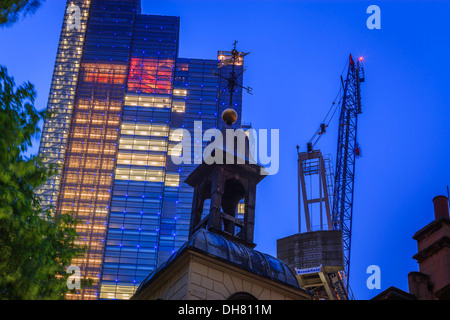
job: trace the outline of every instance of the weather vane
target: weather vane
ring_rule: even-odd
[[[235,41],[233,50],[231,52],[231,57],[220,62],[217,69],[221,69],[226,66],[231,65],[232,69],[231,73],[226,77],[218,73],[213,71],[213,74],[223,79],[228,83],[226,88],[230,93],[230,109],[232,109],[232,104],[233,94],[237,86],[248,92],[246,93],[252,94],[253,89],[250,87],[245,87],[241,85],[238,81],[241,75],[246,71],[246,67],[243,67],[241,72],[237,73],[236,68],[237,63],[246,56],[251,53],[241,53],[237,51],[236,46],[239,41]],[[219,98],[222,93],[224,90],[219,93]]]

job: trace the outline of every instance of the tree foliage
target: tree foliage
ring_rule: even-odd
[[[66,283],[67,279],[66,268],[73,258],[85,251],[74,244],[77,234],[74,228],[77,222],[69,214],[50,218],[50,211],[44,210],[35,194],[35,189],[44,183],[50,175],[54,174],[54,168],[45,168],[37,156],[26,157],[22,155],[31,146],[32,138],[40,134],[38,123],[45,116],[44,112],[38,112],[34,106],[36,93],[32,84],[28,83],[16,87],[13,79],[8,74],[6,68],[0,66],[0,254],[0,299],[28,300],[41,299],[64,299],[64,294],[68,291]]]
[[[40,6],[44,0],[0,0],[0,25],[9,26],[13,24],[18,21],[21,15],[33,14]]]

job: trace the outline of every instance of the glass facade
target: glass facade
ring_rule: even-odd
[[[66,136],[55,136],[62,152],[48,152],[49,138],[42,138],[41,151],[45,151],[50,163],[61,161],[60,174],[43,187],[51,186],[58,213],[71,213],[83,222],[78,228],[81,243],[89,249],[83,258],[74,260],[71,264],[81,267],[83,277],[93,279],[95,284],[67,297],[71,299],[129,299],[144,279],[155,269],[169,258],[188,238],[193,189],[183,182],[202,159],[195,159],[192,164],[174,165],[170,156],[182,151],[173,148],[185,138],[176,129],[184,128],[193,134],[196,121],[201,121],[202,131],[221,126],[221,113],[230,104],[229,93],[223,91],[227,83],[214,75],[227,52],[219,52],[218,59],[187,59],[178,57],[180,21],[178,17],[147,15],[140,14],[140,0],[92,0],[79,2],[86,6],[83,45],[72,67],[78,66],[73,76],[70,113],[61,118],[47,120],[45,124],[46,132],[53,132],[64,124]],[[233,108],[242,114],[242,90],[233,93]],[[49,109],[54,95],[66,94],[55,85],[50,94]],[[226,77],[231,67],[226,65],[218,71]],[[193,141],[204,148],[207,142]],[[65,42],[65,26],[60,40]],[[59,74],[55,73],[54,80],[58,80]],[[205,215],[209,208],[205,204]],[[75,2],[68,1],[68,7]],[[242,68],[242,60],[237,68]]]
[[[97,299],[98,289],[103,261],[104,241],[109,219],[109,207],[114,178],[118,142],[129,62],[129,51],[132,41],[134,23],[139,9],[139,1],[98,1],[92,1],[90,12],[75,99],[61,180],[61,184],[57,204],[57,213],[70,213],[83,223],[77,227],[81,243],[89,248],[83,259],[75,259],[71,264],[81,267],[83,276],[94,280],[94,285],[82,291],[79,295],[71,294],[68,298],[79,299]]]
[[[43,207],[47,208],[54,207],[57,201],[61,178],[61,167],[64,161],[69,129],[74,103],[75,95],[83,50],[91,1],[74,0],[67,2],[65,12],[52,79],[47,109],[50,115],[44,124],[39,152],[41,158],[45,166],[52,165],[58,167],[57,174],[48,180],[37,192],[41,199]],[[76,24],[73,24],[72,18],[75,13],[78,20]]]

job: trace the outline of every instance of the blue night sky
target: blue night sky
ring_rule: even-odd
[[[255,239],[259,250],[276,256],[276,240],[298,232],[296,144],[304,147],[325,116],[339,89],[341,73],[350,53],[356,57],[364,56],[366,81],[362,86],[363,113],[359,119],[358,137],[364,156],[357,161],[355,191],[351,268],[351,286],[357,299],[369,299],[392,285],[408,291],[407,273],[419,269],[412,257],[417,251],[412,235],[434,219],[432,197],[446,193],[450,175],[448,138],[450,134],[450,95],[448,78],[450,73],[449,2],[415,1],[292,1],[257,0],[249,1],[183,0],[143,1],[143,13],[181,16],[180,57],[214,59],[218,50],[229,50],[235,40],[239,41],[238,50],[252,53],[245,59],[248,70],[245,76],[246,84],[254,88],[254,95],[245,95],[243,121],[258,129],[280,129],[280,169],[277,175],[268,177],[258,186]],[[0,29],[0,64],[6,66],[18,83],[28,80],[35,84],[38,93],[37,106],[41,109],[46,106],[66,0],[47,0],[38,12],[7,29]],[[336,116],[325,135],[317,146],[325,153],[331,153],[335,159],[338,125]],[[373,3],[381,8],[381,30],[368,30],[366,8]],[[377,264],[381,269],[381,290],[368,290],[366,268]],[[37,153],[37,142],[32,151]]]

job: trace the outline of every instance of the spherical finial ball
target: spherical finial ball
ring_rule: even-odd
[[[225,123],[230,126],[237,122],[237,118],[238,120],[238,115],[236,111],[233,109],[229,108],[225,110],[222,115],[222,118]]]

